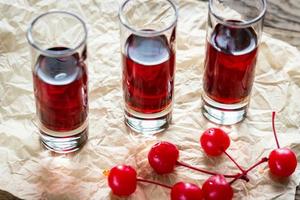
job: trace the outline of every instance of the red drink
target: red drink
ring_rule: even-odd
[[[77,52],[69,56],[56,58],[54,57],[47,57],[41,54],[38,59],[33,73],[34,85],[34,92],[36,99],[36,103],[37,115],[42,125],[53,131],[70,131],[79,128],[86,120],[88,112],[87,80],[87,72],[86,67],[83,61],[86,57],[85,50],[81,58]],[[67,49],[68,48],[56,47],[49,50],[60,51]]]
[[[217,24],[212,34],[210,40],[207,44],[207,53],[205,62],[204,81],[204,91],[210,98],[217,102],[225,104],[232,104],[241,102],[249,96],[252,86],[254,77],[257,54],[257,36],[255,32],[251,27],[243,28],[237,28],[219,24]]]
[[[125,54],[122,55],[123,63],[123,89],[126,106],[134,111],[146,114],[161,112],[171,104],[173,94],[174,82],[174,75],[175,57],[174,52],[170,46],[168,40],[164,35],[149,37],[138,36],[132,34],[127,40],[125,46]]]

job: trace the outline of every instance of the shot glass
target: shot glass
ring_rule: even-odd
[[[209,0],[209,7],[206,43],[206,56],[204,66],[202,100],[203,98],[202,114],[209,120],[218,124],[229,125],[237,123],[243,120],[246,116],[247,110],[249,103],[255,72],[256,61],[263,28],[263,23],[266,10],[266,0],[241,1],[233,0]]]
[[[31,47],[32,65],[32,71],[35,101],[36,105],[36,123],[39,129],[41,141],[47,149],[60,153],[64,153],[76,151],[87,141],[88,135],[88,75],[86,63],[87,54],[86,50],[87,30],[85,23],[79,17],[74,14],[62,11],[54,11],[45,13],[34,19],[29,28],[27,34],[28,41]]]
[[[177,9],[173,2],[169,0],[126,0],[121,6],[119,12],[121,41],[122,73],[122,84],[125,109],[125,123],[134,131],[145,134],[154,134],[167,129],[171,121],[174,88],[175,68],[176,40]]]

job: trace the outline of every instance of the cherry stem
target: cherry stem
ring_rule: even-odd
[[[267,157],[263,157],[261,160],[250,167],[246,170],[245,170],[243,174],[239,175],[241,176],[245,176],[251,171],[255,168],[263,163],[267,162],[268,160],[268,158]],[[233,180],[229,183],[232,184],[241,177],[237,177],[233,179]]]
[[[275,116],[276,114],[273,110],[272,115],[272,126],[275,139],[277,146],[278,150],[280,148],[279,141],[278,140],[276,131],[275,126]]]
[[[172,189],[172,187],[164,184],[149,180],[146,180],[141,178],[137,178],[137,181],[141,182],[148,183],[160,186],[168,189]]]
[[[226,155],[239,169],[242,173],[243,175],[245,172],[245,170],[237,163],[233,157],[231,157],[225,150],[223,151]]]
[[[217,175],[220,173],[217,173],[206,170],[194,167],[186,163],[179,161],[178,162],[177,160],[176,165],[186,167],[193,170],[201,172],[206,174],[213,175]],[[244,175],[239,173],[234,175],[223,174],[224,177],[229,178],[236,178],[238,177],[240,179],[244,179],[242,180],[248,181],[249,179],[247,177],[243,176]]]

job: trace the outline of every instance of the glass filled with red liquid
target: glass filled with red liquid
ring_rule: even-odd
[[[209,7],[206,44],[206,55],[204,64],[203,85],[203,90],[202,97],[203,101],[202,112],[207,119],[218,124],[229,125],[237,123],[243,120],[246,116],[255,74],[255,70],[259,45],[263,27],[263,21],[266,10],[266,0],[239,1],[235,0],[209,0]]]
[[[122,81],[122,85],[125,111],[125,123],[134,131],[145,134],[154,134],[167,129],[171,121],[172,115],[172,106],[174,89],[175,67],[177,10],[173,2],[168,0],[127,0],[121,5],[119,13],[121,36]]]
[[[60,11],[46,12],[34,19],[29,28],[27,34],[28,41],[31,47],[33,84],[36,107],[36,123],[39,129],[41,141],[46,148],[55,152],[64,153],[76,151],[87,141],[88,133],[88,75],[86,63],[87,54],[86,49],[87,30],[84,22],[78,16],[71,13]]]

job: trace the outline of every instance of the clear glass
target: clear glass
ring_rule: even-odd
[[[38,126],[41,140],[45,147],[53,151],[60,153],[74,152],[84,145],[88,137],[88,75],[86,63],[87,54],[86,49],[87,30],[84,22],[77,16],[71,13],[60,11],[46,12],[34,19],[29,28],[27,34],[28,41],[31,47],[33,84],[36,106],[36,122]]]
[[[175,65],[176,43],[176,39],[177,9],[173,2],[168,0],[127,0],[121,5],[119,13],[121,36],[122,76],[122,82],[125,112],[125,123],[134,131],[145,134],[154,134],[167,129],[171,121],[172,115],[172,107],[174,88]]]
[[[229,125],[237,123],[243,120],[246,116],[247,110],[249,103],[251,91],[255,74],[255,69],[258,50],[262,33],[264,16],[266,11],[266,0],[260,0],[243,1],[235,0],[209,0],[209,7],[207,31],[206,56],[204,65],[203,84],[203,90],[202,97],[203,101],[202,112],[206,118],[215,123],[225,125]]]

